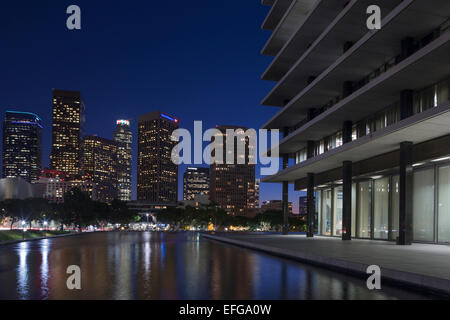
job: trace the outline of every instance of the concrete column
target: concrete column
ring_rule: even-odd
[[[407,118],[413,115],[413,91],[411,90],[402,90],[400,94],[400,119],[402,120]]]
[[[314,236],[314,227],[315,213],[314,188],[314,174],[312,173],[308,173],[307,176],[307,237],[309,237],[310,238]]]
[[[412,183],[413,177],[412,154],[413,144],[410,142],[402,142],[400,145],[400,161],[399,184],[399,234],[398,245],[410,245],[412,241],[412,206],[413,194]]]
[[[348,143],[352,141],[352,125],[353,127],[352,121],[344,121],[342,128],[342,132],[343,144],[344,144]]]
[[[351,216],[352,198],[352,161],[344,161],[343,164],[343,221],[342,240],[351,240],[352,228],[351,222],[352,222]]]

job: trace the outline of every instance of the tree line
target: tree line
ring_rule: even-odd
[[[211,223],[217,231],[222,231],[231,226],[239,228],[244,228],[253,231],[281,231],[283,223],[283,216],[281,211],[273,210],[259,214],[254,217],[238,216],[228,215],[226,211],[216,208],[213,204],[207,207],[201,208],[188,207],[184,208],[169,208],[160,212],[156,215],[158,222],[164,223],[170,225],[172,230],[185,230],[190,227],[194,227],[205,231]],[[306,231],[306,223],[298,218],[290,217],[289,222],[290,231],[302,232]]]
[[[74,188],[64,194],[64,203],[50,203],[48,200],[40,198],[20,199],[8,199],[0,202],[0,218],[5,219],[7,216],[10,220],[10,228],[12,229],[13,225],[21,221],[25,221],[31,227],[32,220],[41,223],[54,221],[60,224],[61,228],[65,225],[68,226],[73,226],[80,229],[93,225],[104,225],[108,223],[124,225],[139,220],[138,214],[127,207],[126,202],[115,200],[110,204],[92,200],[89,195],[78,188]]]

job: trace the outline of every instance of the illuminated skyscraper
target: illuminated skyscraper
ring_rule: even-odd
[[[87,178],[88,181],[92,181],[96,186],[96,200],[110,203],[109,202],[118,198],[118,186],[117,163],[117,143],[111,140],[95,136],[86,136],[83,140],[82,148],[83,152],[82,165],[83,173]]]
[[[223,140],[223,164],[213,163],[210,170],[210,200],[217,203],[219,207],[229,212],[234,215],[240,215],[251,216],[255,214],[256,201],[255,196],[255,165],[250,161],[254,154],[254,147],[249,142],[248,137],[238,136],[234,137],[234,159],[233,164],[226,164],[227,132],[228,129],[235,131],[242,130],[246,131],[248,128],[231,126],[218,126],[217,128],[221,133]],[[244,144],[245,155],[238,155],[238,141]],[[238,158],[244,158],[244,163],[238,165]]]
[[[194,200],[194,197],[199,194],[203,194],[208,195],[209,193],[209,168],[204,168],[188,167],[185,172],[183,178],[183,200]]]
[[[117,152],[117,156],[118,194],[118,199],[124,201],[131,201],[132,181],[132,134],[130,128],[130,122],[127,120],[117,120],[116,124],[116,128],[114,134],[114,140],[117,144],[118,151]]]
[[[178,119],[170,116],[159,111],[155,111],[138,117],[138,172],[137,195],[137,200],[158,203],[176,203],[178,191],[178,165],[174,164],[171,159],[171,151],[177,142],[171,140],[172,132],[178,128]]]
[[[82,99],[81,92],[57,90],[53,89],[52,136],[51,169],[65,172],[71,175],[77,175],[81,174],[81,142],[83,135],[85,119],[85,105]]]
[[[29,182],[38,180],[41,169],[41,160],[42,156],[41,143],[41,135],[42,129],[41,120],[36,114],[25,112],[6,111],[3,127],[3,143],[2,172],[3,178],[12,177],[21,177]]]

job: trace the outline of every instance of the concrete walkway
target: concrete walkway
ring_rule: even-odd
[[[366,270],[369,265],[380,265],[382,279],[398,282],[412,286],[443,293],[450,295],[450,246],[444,245],[422,244],[414,244],[410,246],[399,246],[394,243],[385,241],[358,240],[344,241],[337,238],[321,237],[307,238],[303,235],[290,235],[286,236],[269,234],[217,234],[211,235],[203,233],[203,237],[269,253],[303,262],[315,264],[335,270],[348,272],[367,277]]]

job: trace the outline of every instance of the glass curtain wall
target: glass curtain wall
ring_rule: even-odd
[[[357,220],[357,237],[364,238],[371,238],[371,218],[372,196],[372,181],[367,181],[365,182],[359,182],[359,189],[358,210],[359,212]]]
[[[388,239],[389,231],[389,177],[374,180],[374,239]]]
[[[332,205],[331,200],[332,202],[332,193],[331,189],[329,190],[323,190],[322,193],[322,200],[321,198],[322,205],[321,230],[321,234],[324,235],[331,235],[331,229]]]
[[[390,239],[392,240],[396,240],[399,235],[399,176],[397,175],[392,177],[391,195],[391,226],[392,230],[391,231],[391,235]]]
[[[356,206],[357,192],[357,188],[356,183],[353,183],[352,186],[352,207],[351,212],[352,210],[351,225],[352,223],[351,235],[352,237],[356,237]]]
[[[335,188],[334,189],[334,205],[333,224],[334,228],[333,229],[333,235],[336,236],[342,236],[342,223],[343,201],[343,188],[341,187],[337,187]]]
[[[450,166],[439,167],[439,177],[438,210],[438,242],[450,242]]]
[[[413,179],[413,239],[416,241],[434,241],[434,169],[427,169],[414,172]]]

